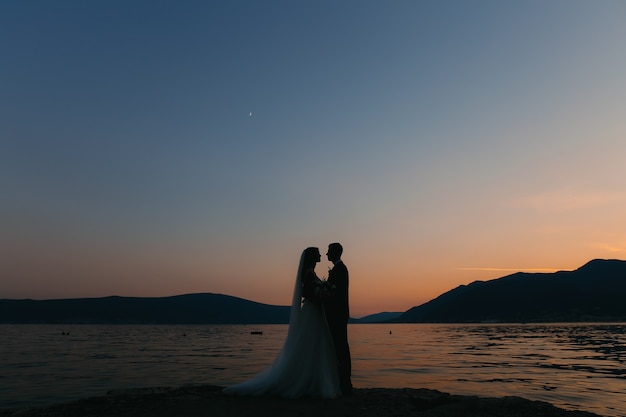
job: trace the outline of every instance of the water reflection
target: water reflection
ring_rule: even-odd
[[[349,325],[349,334],[353,360],[353,382],[356,387],[392,387],[429,388],[457,394],[495,396],[516,395],[531,399],[547,401],[565,408],[586,410],[609,416],[626,416],[622,398],[626,390],[626,324],[476,325],[397,325]],[[233,384],[251,377],[269,365],[280,349],[287,330],[285,325],[242,326],[12,326],[2,325],[3,342],[0,346],[0,408],[38,404],[102,394],[110,389],[156,386],[176,386],[191,383]]]
[[[378,339],[359,335],[355,347],[359,351],[353,355],[359,359],[369,356],[364,367],[355,363],[355,369],[365,369],[361,384],[367,385],[373,381],[365,374],[379,370],[384,370],[385,386],[425,387],[462,394],[517,395],[531,399],[548,401],[565,408],[584,409],[606,415],[626,415],[626,408],[621,404],[626,388],[624,373],[624,348],[626,340],[624,325],[555,325],[400,325],[392,331],[398,340],[384,340],[381,331]],[[394,365],[385,367],[385,363]]]

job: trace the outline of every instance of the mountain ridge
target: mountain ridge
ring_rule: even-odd
[[[290,307],[264,304],[228,295],[209,293],[196,293],[162,297],[131,297],[111,296],[96,298],[82,298],[47,300],[34,300],[28,299],[18,300],[0,299],[0,323],[8,323],[25,324],[29,323],[56,324],[84,323],[89,324],[281,324],[288,323]]]
[[[531,273],[519,272],[488,281],[475,281],[467,285],[461,285],[420,306],[413,307],[392,322],[415,323],[440,322],[444,323],[457,322],[545,322],[568,321],[626,321],[626,305],[623,301],[626,297],[626,261],[614,259],[607,260],[595,259],[572,271],[559,271],[552,273]]]
[[[626,321],[626,261],[614,259],[593,259],[575,270],[549,273],[534,273],[518,272],[488,281],[477,281],[454,288],[423,304],[402,312],[383,312],[369,315],[359,319],[350,319],[350,323],[395,323],[552,322]],[[16,299],[0,299],[0,324],[208,324],[288,324],[290,307],[265,304],[228,295],[211,293],[194,293],[162,297],[133,297],[111,296],[95,298],[77,298],[49,300]]]

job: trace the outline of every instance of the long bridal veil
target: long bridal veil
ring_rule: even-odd
[[[280,351],[272,364],[258,375],[247,381],[225,388],[224,392],[228,394],[251,395],[275,395],[290,398],[305,396],[328,398],[338,397],[340,393],[335,354],[322,307],[308,302],[302,303],[302,289],[301,278],[303,271],[306,251],[301,255],[295,282],[289,320],[289,325],[286,339]]]

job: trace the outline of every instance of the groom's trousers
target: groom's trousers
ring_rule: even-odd
[[[338,368],[341,390],[343,395],[349,395],[352,393],[351,374],[351,357],[348,343],[347,332],[347,324],[341,323],[329,323],[329,328],[333,341],[338,362]]]

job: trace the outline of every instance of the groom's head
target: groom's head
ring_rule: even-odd
[[[331,243],[328,247],[327,257],[329,261],[335,263],[340,260],[342,255],[343,249],[342,245],[339,243]]]

